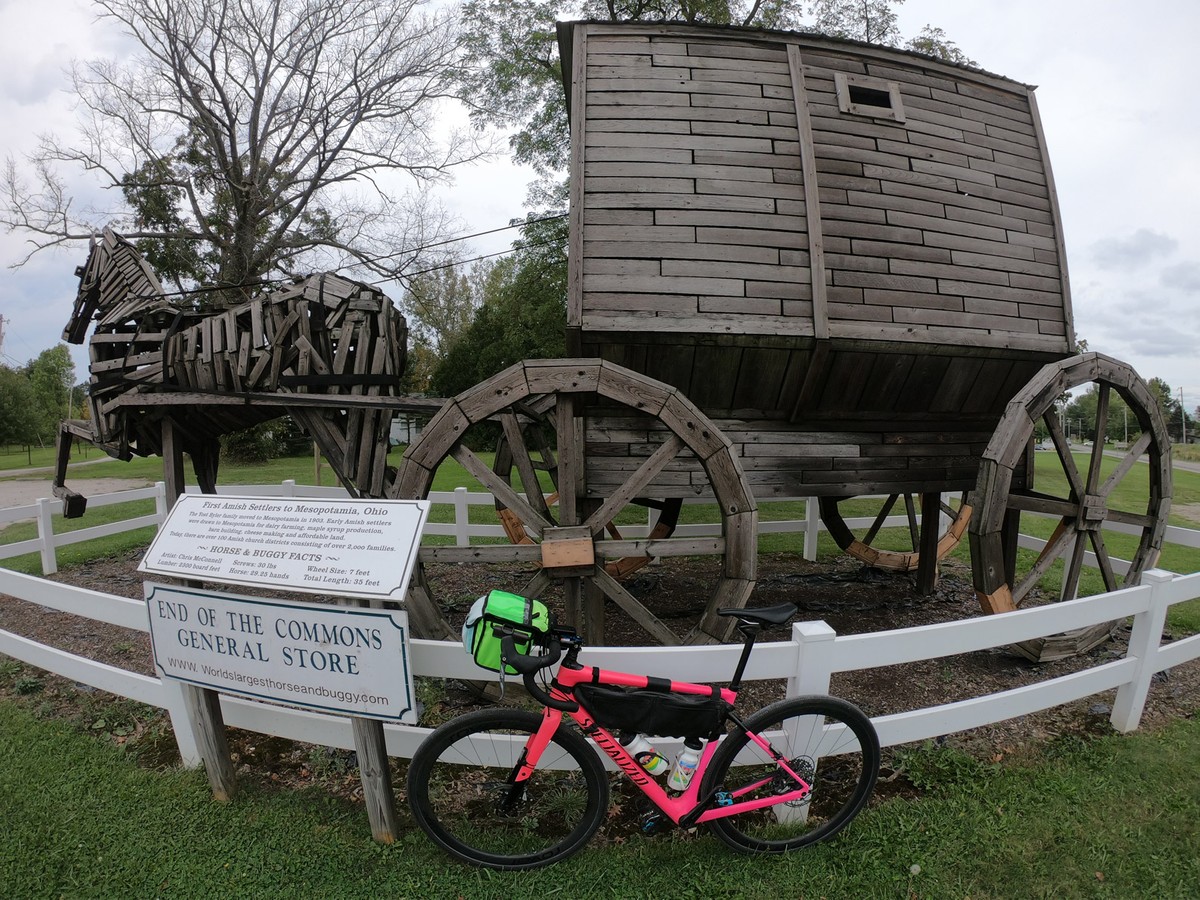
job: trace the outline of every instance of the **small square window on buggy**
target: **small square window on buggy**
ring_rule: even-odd
[[[834,75],[839,108],[842,112],[869,117],[887,119],[900,123],[905,123],[905,116],[898,83],[838,72]]]

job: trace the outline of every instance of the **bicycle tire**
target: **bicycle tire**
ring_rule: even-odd
[[[743,852],[774,853],[797,849],[835,836],[864,808],[873,790],[880,763],[879,739],[868,717],[849,702],[834,697],[814,696],[780,700],[747,719],[746,730],[764,737],[794,765],[806,770],[800,773],[812,786],[812,794],[803,801],[776,805],[710,821],[709,827],[722,841]],[[701,784],[701,797],[718,790],[736,794],[745,787],[759,782],[760,786],[736,799],[743,800],[793,790],[795,782],[740,728],[726,738],[716,752]],[[819,736],[822,742],[816,747],[813,739]],[[784,733],[784,722],[791,732]]]
[[[411,760],[407,781],[410,807],[419,826],[445,851],[465,862],[501,870],[530,869],[559,861],[578,851],[599,828],[608,810],[608,780],[601,762],[587,741],[565,723],[559,727],[520,797],[512,798],[509,777],[515,770],[528,737],[539,729],[543,716],[526,710],[488,709],[463,715],[435,729],[422,743]]]

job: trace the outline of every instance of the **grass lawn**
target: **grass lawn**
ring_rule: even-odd
[[[448,861],[423,837],[402,805],[400,840],[390,847],[372,843],[364,809],[319,790],[277,790],[251,783],[227,806],[214,802],[201,772],[141,770],[118,749],[0,701],[0,807],[5,810],[5,838],[0,843],[0,882],[5,896],[357,897],[482,898],[517,896],[706,898],[743,896],[855,898],[928,897],[1124,897],[1188,898],[1200,895],[1200,860],[1195,852],[1200,816],[1200,721],[1181,721],[1160,733],[1062,742],[1034,766],[994,767],[949,754],[915,751],[906,761],[909,773],[925,789],[920,799],[894,799],[868,810],[835,842],[781,857],[748,857],[731,852],[710,836],[612,834],[552,869],[529,873],[488,873]]]

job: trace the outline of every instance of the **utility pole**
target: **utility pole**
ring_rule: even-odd
[[[1184,397],[1182,385],[1179,389],[1180,399],[1181,423],[1181,442],[1183,445],[1187,445],[1186,428],[1186,408],[1184,405]]]

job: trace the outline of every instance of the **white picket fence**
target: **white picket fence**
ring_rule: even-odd
[[[158,526],[165,520],[167,508],[164,482],[152,486],[88,498],[89,509],[138,500],[155,499],[156,513],[70,532],[55,533],[55,514],[61,507],[61,501],[47,497],[25,506],[0,509],[0,528],[10,523],[32,519],[38,523],[38,537],[0,546],[0,560],[35,552],[40,553],[43,575],[57,572],[57,548],[147,526]],[[457,546],[468,546],[473,538],[506,538],[506,534],[500,524],[477,524],[470,522],[469,507],[495,505],[491,493],[469,491],[463,486],[451,492],[431,492],[428,499],[435,505],[446,505],[454,511],[452,523],[428,522],[423,534],[453,537]],[[822,528],[815,497],[791,499],[805,504],[805,518],[771,521],[759,517],[758,534],[803,533],[803,557],[815,561],[819,534]],[[348,496],[343,488],[298,485],[291,479],[278,484],[218,486],[218,494],[340,499]],[[1200,531],[1168,525],[1166,542],[1200,549]],[[673,534],[680,538],[720,534],[720,523],[679,525]],[[650,510],[645,525],[622,526],[623,537],[630,539],[644,538],[651,532],[657,512]],[[872,526],[873,518],[846,518],[846,525],[853,530]],[[1020,546],[1038,550],[1045,544],[1037,538],[1021,534]],[[906,527],[909,521],[902,514],[886,518],[885,527]],[[1137,535],[1135,527],[1106,521],[1104,528]],[[1113,569],[1123,575],[1129,564],[1114,558]],[[767,509],[771,504],[788,502],[788,498],[778,498],[760,505]],[[1096,567],[1094,554],[1086,553],[1085,564]],[[684,502],[702,504],[704,499]]]
[[[1121,732],[1137,728],[1153,674],[1200,657],[1200,635],[1163,643],[1163,629],[1169,606],[1200,597],[1200,573],[1182,576],[1155,569],[1145,574],[1141,586],[1102,595],[994,616],[867,634],[838,636],[823,622],[796,623],[789,640],[759,644],[745,676],[750,680],[787,679],[788,696],[828,692],[833,673],[895,665],[999,647],[1097,623],[1133,617],[1132,631],[1126,656],[1039,683],[946,704],[874,718],[883,746],[923,740],[1023,715],[1113,689],[1117,690],[1110,721]],[[168,711],[185,764],[199,764],[197,743],[178,682],[132,672],[72,654],[0,629],[0,653],[79,682]],[[26,602],[143,632],[149,629],[144,602],[74,587],[0,568],[0,592]],[[715,673],[732,673],[740,648],[736,646],[656,648],[590,647],[583,659],[591,664],[683,680],[710,681]],[[352,749],[354,742],[349,719],[224,695],[220,700],[227,725],[315,744]],[[411,647],[412,672],[421,677],[478,679],[481,673],[457,643],[414,640]],[[414,726],[385,725],[389,754],[408,758],[429,730]],[[259,488],[242,487],[230,493],[266,493]],[[675,750],[670,741],[662,741],[662,750]]]

